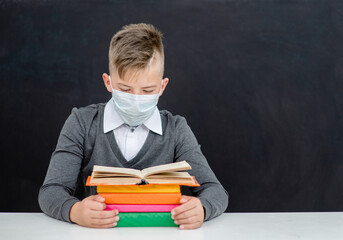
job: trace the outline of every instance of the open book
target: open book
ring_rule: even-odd
[[[197,182],[194,177],[190,176],[188,172],[179,172],[177,171],[188,170],[192,168],[186,161],[182,161],[173,163],[155,166],[147,168],[140,170],[128,168],[112,167],[101,166],[95,165],[88,185],[98,185],[102,184],[107,185],[120,185],[143,184],[173,184],[193,186],[200,186]]]

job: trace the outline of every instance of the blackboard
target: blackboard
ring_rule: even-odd
[[[286,1],[268,0],[255,1],[249,0],[206,1],[202,0],[116,1],[105,0],[61,1],[0,1],[0,74],[1,78],[0,103],[1,183],[3,188],[0,201],[0,211],[40,211],[37,200],[38,191],[44,179],[51,155],[55,147],[61,127],[73,108],[110,100],[110,96],[103,85],[101,74],[108,71],[108,49],[111,36],[125,24],[144,22],[153,24],[163,32],[166,60],[165,77],[170,77],[170,83],[159,103],[158,107],[186,117],[217,177],[230,194],[229,212],[315,211],[343,211],[343,5],[341,0]]]

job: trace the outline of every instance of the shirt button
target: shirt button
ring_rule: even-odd
[[[135,129],[133,128],[131,128],[131,132],[134,132]]]

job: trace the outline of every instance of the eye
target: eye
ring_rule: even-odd
[[[152,90],[142,90],[146,93],[152,93],[154,91]]]
[[[130,90],[131,89],[126,89],[120,88],[120,91],[125,92],[129,92]]]

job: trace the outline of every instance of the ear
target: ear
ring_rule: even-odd
[[[164,78],[163,80],[161,93],[160,94],[159,96],[161,96],[163,93],[169,81],[169,79],[168,78]]]
[[[112,94],[112,91],[110,83],[109,75],[107,73],[103,73],[102,77],[106,88],[108,92],[111,92]]]

